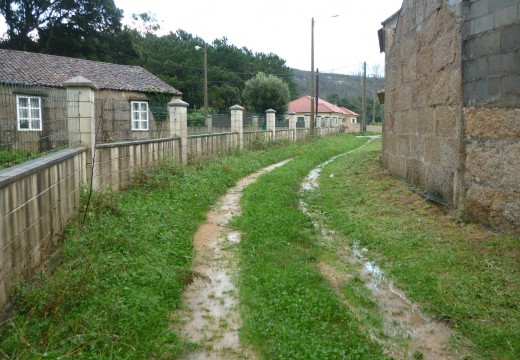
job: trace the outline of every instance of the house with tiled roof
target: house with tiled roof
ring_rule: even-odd
[[[330,124],[341,124],[344,126],[357,123],[358,114],[346,108],[337,106],[322,99],[318,98],[318,105],[316,111],[316,118],[323,122],[330,120]],[[293,112],[297,114],[298,124],[304,121],[305,114],[310,113],[311,103],[311,96],[304,96],[292,101],[288,105],[288,112],[291,113]]]
[[[97,119],[102,119],[98,136],[103,140],[111,140],[117,131],[117,139],[146,139],[156,135],[157,131],[164,131],[167,124],[164,120],[167,102],[180,98],[182,93],[143,68],[138,66],[123,65],[59,56],[19,51],[0,49],[0,144],[16,143],[22,137],[50,138],[67,126],[66,121],[55,121],[66,117],[66,108],[65,82],[74,78],[84,78],[96,88],[95,99]],[[38,142],[52,148],[61,145],[55,142]]]

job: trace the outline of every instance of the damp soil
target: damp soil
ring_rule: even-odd
[[[327,229],[320,220],[320,214],[312,212],[307,204],[302,200],[300,204],[301,209],[311,217],[315,226],[320,229],[321,237],[321,242],[329,247],[334,245],[334,251],[338,255],[340,263],[356,270],[354,276],[358,276],[369,290],[382,318],[384,336],[376,336],[377,331],[364,328],[375,340],[381,342],[388,356],[398,359],[456,359],[457,355],[448,349],[451,335],[451,330],[448,324],[431,319],[421,312],[418,306],[407,299],[404,293],[395,287],[391,280],[387,278],[379,266],[367,258],[368,249],[357,246],[346,246],[346,241],[332,231]],[[317,267],[323,275],[337,291],[338,295],[351,311],[354,316],[360,319],[359,311],[352,306],[342,292],[342,284],[352,279],[353,275],[337,269],[328,263],[320,262]],[[335,156],[311,171],[301,186],[302,192],[316,190],[319,185],[319,178],[322,168],[339,157]],[[365,145],[374,139],[370,138]],[[351,152],[340,155],[347,156]]]
[[[242,345],[239,338],[239,329],[241,325],[238,304],[238,289],[236,281],[236,277],[238,270],[238,246],[241,234],[229,228],[229,222],[234,217],[240,215],[240,199],[244,188],[255,181],[259,176],[285,164],[291,160],[286,160],[263,169],[240,180],[234,188],[230,189],[208,213],[206,222],[199,228],[194,237],[194,244],[195,256],[191,270],[192,281],[183,294],[183,301],[180,309],[175,317],[180,324],[180,331],[182,336],[194,345],[194,349],[185,353],[183,359],[257,359],[254,351]]]

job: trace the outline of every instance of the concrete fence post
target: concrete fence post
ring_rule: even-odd
[[[257,115],[253,115],[255,116],[252,116],[252,127],[254,130],[258,130],[259,126],[259,117]]]
[[[238,133],[238,145],[240,150],[244,149],[243,148],[243,114],[244,108],[237,104],[231,107],[230,106],[231,114],[231,132],[235,132]]]
[[[322,126],[322,120],[320,115],[316,115],[316,121],[315,128],[321,128]]]
[[[93,82],[81,76],[77,76],[68,80],[63,83],[63,87],[66,88],[68,115],[68,134],[69,146],[75,147],[79,146],[88,148],[86,161],[87,171],[87,181],[95,188],[97,188],[97,181],[95,161],[96,131],[95,104],[95,94],[98,88]]]
[[[276,138],[276,132],[275,117],[276,111],[272,109],[268,109],[267,111],[266,109],[266,130],[271,132],[271,138],[274,139]]]
[[[306,113],[304,117],[305,130],[306,129],[310,129],[310,113]]]
[[[180,147],[181,163],[186,164],[188,159],[188,155],[187,122],[187,108],[189,104],[179,99],[175,99],[168,103],[168,107],[170,120],[170,137],[175,137],[176,136],[180,138]]]
[[[210,133],[214,132],[213,131],[212,120],[212,115],[206,115],[205,120],[205,126],[207,127],[207,131]]]
[[[293,141],[296,141],[296,132],[297,126],[296,128],[297,120],[297,116],[295,112],[291,112],[290,114],[289,112],[289,129],[292,130],[292,134]]]

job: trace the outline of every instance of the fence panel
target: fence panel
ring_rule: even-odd
[[[51,152],[68,147],[68,124],[67,95],[65,90],[47,87],[13,84],[0,82],[0,169],[15,165]]]
[[[159,139],[169,136],[169,116],[166,104],[155,104],[148,100],[139,101],[139,100],[132,101],[121,97],[120,93],[106,91],[95,98],[96,130],[96,143],[101,144],[126,141]]]

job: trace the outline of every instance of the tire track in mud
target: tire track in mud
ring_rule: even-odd
[[[220,359],[253,359],[257,358],[256,354],[250,349],[243,347],[240,342],[238,333],[241,323],[238,306],[238,290],[235,280],[238,270],[238,245],[241,234],[228,228],[229,221],[234,217],[241,214],[240,201],[243,189],[255,181],[261,175],[271,171],[287,163],[290,159],[265,168],[238,181],[237,185],[226,193],[218,202],[207,215],[207,220],[198,230],[194,237],[194,243],[195,257],[191,269],[193,282],[184,291],[181,309],[176,314],[181,329],[180,334],[191,342],[196,343],[202,347],[185,354],[183,358],[188,360],[199,359],[215,360]]]
[[[451,329],[447,324],[431,320],[424,315],[417,306],[407,299],[404,293],[395,287],[390,279],[386,278],[382,270],[373,262],[366,258],[367,248],[360,249],[355,243],[353,247],[344,245],[346,241],[338,237],[335,232],[326,228],[319,220],[319,214],[313,213],[302,199],[299,206],[313,221],[315,228],[320,229],[322,243],[342,243],[340,247],[335,249],[341,261],[354,267],[367,288],[371,291],[372,297],[378,306],[383,322],[383,331],[387,336],[383,339],[367,329],[373,338],[383,344],[389,356],[399,359],[415,358],[416,355],[423,359],[442,360],[456,359],[456,355],[445,349],[451,338]],[[352,275],[336,270],[328,264],[320,262],[318,268],[322,274],[336,290],[338,295],[352,312],[355,317],[361,320],[358,313],[341,292],[342,282],[351,280]],[[346,153],[333,157],[312,170],[301,185],[301,192],[313,191],[319,187],[319,178],[324,167],[340,157],[345,156],[365,146],[379,136],[370,136],[368,141],[359,147]]]

